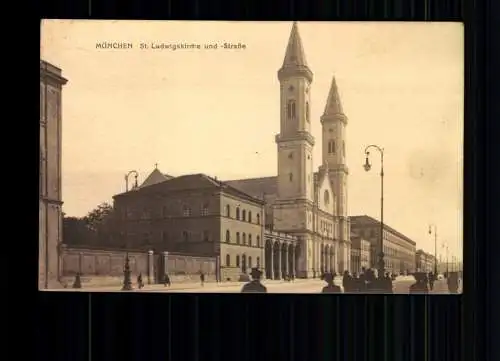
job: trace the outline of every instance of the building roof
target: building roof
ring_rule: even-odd
[[[304,50],[298,28],[297,22],[293,22],[293,23],[288,43],[286,50],[284,59],[282,67],[293,67],[300,66],[307,67],[307,63]]]
[[[366,225],[371,226],[376,225],[380,225],[380,221],[377,220],[369,216],[365,215],[361,215],[359,216],[350,216],[351,226],[358,224],[359,225]],[[385,223],[384,224],[384,229],[385,229],[403,239],[409,243],[416,246],[416,242],[412,240],[411,239],[400,232],[389,226]]]
[[[40,60],[40,75],[41,79],[49,79],[59,84],[64,85],[68,82],[68,80],[62,76],[62,70],[58,67],[48,62],[41,59]]]
[[[165,174],[161,173],[159,169],[155,168],[139,187],[143,188],[151,185],[160,183],[171,179],[175,177]]]
[[[172,192],[216,188],[221,189],[223,192],[231,194],[241,198],[261,204],[265,203],[262,199],[253,196],[228,184],[225,183],[201,173],[195,174],[184,175],[176,177],[166,176],[160,172],[153,171],[143,184],[139,187],[127,192],[115,195],[113,198],[145,192]],[[149,178],[152,178],[149,184],[144,185]],[[154,181],[159,181],[155,183]]]
[[[340,97],[338,92],[338,88],[336,82],[335,76],[333,76],[327,100],[324,111],[323,116],[327,116],[344,115]]]
[[[277,185],[277,176],[272,176],[268,177],[252,178],[247,179],[231,180],[224,181],[224,183],[233,187],[254,197],[262,199],[266,196],[273,195],[277,195],[278,190]]]

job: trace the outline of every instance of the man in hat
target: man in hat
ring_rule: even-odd
[[[340,286],[334,284],[334,275],[331,273],[326,273],[324,276],[324,281],[328,284],[322,289],[322,293],[342,293]]]
[[[417,271],[414,275],[416,282],[416,283],[410,286],[409,293],[412,294],[426,294],[429,292],[427,282],[427,277],[426,273],[418,272]]]
[[[258,269],[256,268],[252,268],[250,275],[251,275],[252,279],[253,280],[245,284],[242,288],[241,292],[244,293],[267,293],[267,288],[262,284],[260,280],[262,275],[262,272]]]

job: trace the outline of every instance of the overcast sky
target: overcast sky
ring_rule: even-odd
[[[83,216],[100,202],[111,201],[113,195],[125,190],[124,174],[133,168],[139,172],[141,181],[158,165],[162,172],[174,175],[203,173],[223,179],[277,175],[277,156],[274,135],[279,132],[279,86],[277,71],[282,63],[291,27],[291,22],[189,22],[49,21],[42,25],[41,57],[61,68],[68,81],[63,93],[63,209],[68,215]],[[365,145],[377,144],[385,148],[385,222],[415,240],[418,248],[434,253],[434,240],[428,233],[428,224],[435,223],[438,229],[438,253],[442,242],[448,242],[450,253],[462,257],[463,27],[457,23],[335,23],[299,22],[299,29],[309,66],[315,76],[311,90],[312,131],[317,141],[314,152],[315,166],[321,165],[321,125],[319,119],[323,111],[332,77],[336,77],[343,108],[349,119],[346,143],[349,170],[349,215],[365,214],[380,219],[379,157],[374,152],[372,172],[363,171]],[[197,43],[201,45],[201,50],[151,50],[151,44]],[[96,49],[96,43],[107,41],[133,43],[133,50]],[[245,50],[221,50],[223,42],[247,45]],[[203,50],[203,44],[218,44],[218,50]],[[148,44],[149,49],[139,49],[139,43]]]

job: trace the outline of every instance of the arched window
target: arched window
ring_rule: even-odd
[[[240,218],[240,210],[238,206],[236,209],[236,219],[239,220]]]
[[[242,220],[245,221],[246,219],[246,212],[244,209],[242,212]]]
[[[334,140],[330,140],[328,143],[328,153],[335,153],[335,142]]]
[[[184,242],[188,242],[189,240],[189,233],[187,231],[183,231],[183,240]]]
[[[252,268],[252,258],[250,255],[248,258],[248,264],[249,268]]]
[[[240,244],[240,234],[238,231],[236,234],[236,243],[239,244]]]
[[[260,257],[257,257],[256,260],[256,267],[259,268],[260,266]]]
[[[230,232],[228,229],[226,232],[226,242],[229,243],[230,241]]]
[[[248,213],[248,222],[250,222],[251,224],[252,220],[252,213],[250,210]]]
[[[230,212],[230,205],[226,205],[226,217],[230,217],[231,213]]]
[[[251,246],[252,246],[252,236],[250,233],[248,236],[248,245]]]
[[[310,115],[309,102],[306,102],[306,108],[305,110],[306,120],[309,124],[310,120]]]
[[[246,245],[246,235],[244,232],[242,235],[242,241],[243,245]]]
[[[328,205],[330,201],[330,196],[328,190],[325,190],[324,193],[324,201],[325,205]]]
[[[296,109],[295,101],[293,100],[289,100],[287,104],[287,119],[295,119]]]
[[[291,183],[293,180],[293,173],[289,173],[289,179]]]
[[[257,214],[257,224],[260,224],[260,214]]]
[[[260,247],[260,236],[257,236],[256,239],[257,243],[257,247],[261,248]]]
[[[228,253],[226,256],[226,265],[227,267],[231,266],[230,260],[230,256]]]
[[[236,257],[236,267],[239,267],[240,265],[240,257],[238,254]]]

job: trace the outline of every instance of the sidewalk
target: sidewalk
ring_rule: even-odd
[[[170,287],[166,287],[162,284],[146,284],[143,289],[137,289],[137,283],[133,282],[134,291],[148,292],[171,290],[173,291],[178,290],[185,290],[202,288],[200,282],[173,283]],[[83,288],[79,289],[68,288],[54,289],[48,291],[64,291],[97,292],[121,292],[122,285],[110,286],[90,286],[86,287],[83,283]],[[205,282],[204,288],[214,288],[214,289],[226,287],[237,287],[242,286],[247,282],[231,281],[226,281],[221,283],[211,282]],[[282,280],[262,280],[263,285],[278,284],[286,284],[290,282]],[[311,282],[311,279],[295,279],[293,283]],[[315,281],[319,281],[318,279],[314,279]]]

